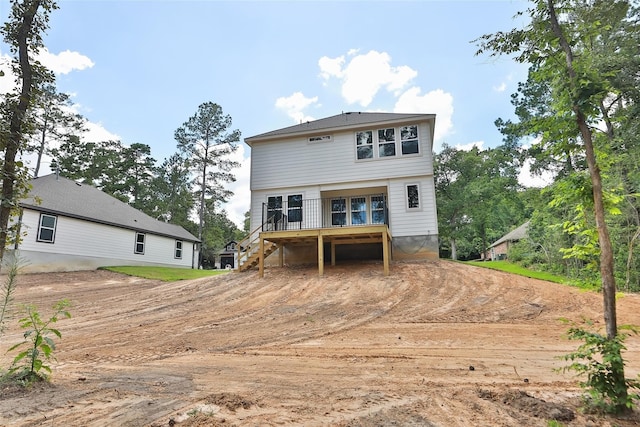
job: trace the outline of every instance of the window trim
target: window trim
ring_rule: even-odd
[[[419,183],[415,182],[413,183],[409,183],[405,184],[405,206],[407,211],[411,212],[416,211],[422,211],[421,195],[421,191]],[[410,202],[409,187],[415,187],[417,194],[417,200],[418,206],[410,206]]]
[[[39,242],[53,244],[55,243],[55,238],[57,227],[57,221],[58,217],[57,216],[44,213],[40,213],[40,216],[38,224],[38,230],[36,238],[36,241]],[[43,220],[45,217],[49,218],[53,218],[54,222],[53,227],[42,226]],[[50,240],[48,239],[44,239],[40,236],[43,230],[52,230],[52,235]]]
[[[134,254],[143,255],[145,254],[146,240],[146,233],[138,232],[135,233],[134,248]],[[138,245],[143,245],[140,247],[142,247],[141,251],[139,250],[138,249]],[[139,236],[141,236],[143,241],[139,241]]]
[[[181,240],[176,239],[175,241],[174,252],[174,258],[177,259],[182,259],[183,248],[184,246],[183,241]]]

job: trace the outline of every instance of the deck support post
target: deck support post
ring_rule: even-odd
[[[278,244],[279,258],[279,267],[283,267],[284,265],[284,245],[282,244]]]
[[[334,266],[335,266],[336,260],[336,246],[335,241],[332,240],[331,243],[331,265]]]
[[[384,272],[384,276],[389,276],[389,261],[390,255],[388,233],[385,229],[381,234],[382,234],[383,257]]]
[[[259,277],[262,278],[264,277],[264,240],[261,236],[259,239]]]
[[[324,249],[323,251],[324,245],[323,236],[321,232],[319,232],[318,235],[318,266],[319,276],[321,277],[323,276],[324,268]]]

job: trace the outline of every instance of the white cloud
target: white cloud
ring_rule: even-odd
[[[305,114],[303,110],[311,105],[318,103],[318,97],[308,98],[301,92],[296,92],[288,97],[281,97],[276,100],[275,106],[280,109],[284,110],[288,116],[289,116],[297,123],[315,120],[314,118]]]
[[[391,66],[391,56],[385,52],[380,52],[373,50],[365,54],[358,54],[357,50],[352,49],[347,54],[351,58],[347,63],[344,56],[333,58],[323,57],[319,60],[320,74],[326,81],[332,77],[340,79],[342,96],[348,104],[358,103],[364,107],[368,106],[379,91],[383,88],[397,95],[405,87],[417,76],[417,72],[408,66]]]
[[[475,147],[479,148],[477,149],[479,150],[483,150],[484,141],[476,141],[466,144],[458,144],[454,147],[458,150],[465,151],[469,151]]]
[[[507,82],[502,82],[501,84],[497,86],[493,86],[493,90],[497,92],[503,92],[505,91],[507,86],[506,83]]]
[[[83,133],[81,139],[85,142],[99,142],[112,140],[114,141],[121,140],[121,137],[119,135],[112,133],[105,129],[101,123],[87,122],[86,125],[87,131]]]
[[[452,117],[454,111],[453,104],[453,97],[451,94],[439,89],[434,90],[420,96],[421,89],[418,87],[412,87],[403,93],[398,99],[394,108],[394,112],[405,113],[421,113],[436,114],[435,137],[434,135],[435,142],[439,142],[443,137],[451,132],[453,128]]]
[[[55,54],[50,53],[45,47],[39,51],[38,59],[41,63],[52,71],[57,74],[67,74],[75,70],[82,70],[93,67],[94,65],[90,58],[77,52],[73,52],[68,50]]]
[[[320,75],[325,81],[332,77],[338,77],[338,78],[342,76],[342,67],[345,61],[344,56],[340,56],[336,58],[330,58],[324,55],[318,62],[321,71]]]
[[[242,230],[244,226],[244,213],[250,209],[251,192],[250,191],[250,157],[245,157],[245,146],[240,143],[238,149],[229,158],[240,163],[240,167],[233,170],[236,180],[235,182],[230,184],[229,189],[235,193],[223,207],[227,211],[228,217],[231,220]]]

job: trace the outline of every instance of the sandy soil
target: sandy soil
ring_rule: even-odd
[[[62,332],[50,384],[39,384],[24,392],[6,387],[0,391],[0,426],[264,426],[287,425],[324,426],[546,426],[549,419],[557,419],[565,426],[621,426],[640,425],[637,413],[621,421],[578,412],[580,391],[574,376],[553,371],[566,363],[556,358],[578,346],[562,337],[567,328],[558,318],[601,320],[601,296],[568,287],[444,261],[421,263],[394,263],[390,277],[383,277],[381,264],[346,265],[326,268],[324,278],[317,277],[317,268],[268,269],[264,280],[251,272],[173,283],[144,280],[102,271],[21,276],[15,300],[47,307],[63,297],[73,301],[72,318],[56,324]],[[618,316],[620,324],[640,324],[640,296],[628,295],[618,300]],[[640,373],[640,337],[627,339],[627,377]],[[14,322],[0,343],[0,363],[5,367],[12,356],[4,351],[22,337]]]

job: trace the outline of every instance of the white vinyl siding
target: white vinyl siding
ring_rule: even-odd
[[[136,240],[136,235],[135,231],[58,215],[56,227],[55,244],[38,242],[35,237],[23,239],[19,246],[20,250],[26,252],[31,251],[83,258],[102,258],[111,260],[118,260],[122,265],[151,264],[161,264],[188,267],[192,267],[192,258],[191,254],[192,242],[185,242],[188,255],[178,259],[174,258],[175,252],[175,238],[160,236],[145,232],[144,254],[135,254],[132,248]],[[29,235],[35,235],[38,230],[40,213],[29,209],[24,209],[21,230]],[[111,263],[102,265],[115,265]]]
[[[334,133],[332,142],[324,144],[309,144],[306,136],[279,141],[255,142],[252,147],[251,178],[251,190],[255,191],[272,189],[285,188],[296,186],[314,186],[327,184],[428,175],[433,173],[432,152],[429,124],[424,122],[418,124],[419,144],[419,153],[403,156],[399,151],[402,145],[396,130],[395,136],[397,147],[396,155],[363,161],[356,160],[355,138],[356,130],[349,130]],[[391,124],[378,127],[373,125],[372,130],[390,128]],[[393,126],[400,129],[401,125]]]
[[[433,176],[426,176],[424,177],[414,177],[410,180],[390,180],[389,189],[389,203],[390,231],[393,236],[407,236],[432,235],[438,233],[434,185]],[[421,209],[407,209],[407,185],[414,185],[418,184]]]

